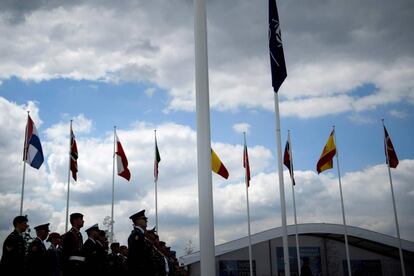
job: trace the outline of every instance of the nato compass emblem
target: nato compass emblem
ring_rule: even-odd
[[[281,31],[279,21],[275,19],[271,19],[271,23],[270,21],[269,26],[268,34],[269,44],[274,47],[270,47],[270,54],[272,59],[278,67],[280,67],[279,63],[278,63],[274,53],[272,51],[283,46],[282,43],[281,35]]]

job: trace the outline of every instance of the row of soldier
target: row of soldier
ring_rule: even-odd
[[[153,276],[187,275],[186,269],[180,267],[174,252],[164,242],[160,241],[155,229],[147,230],[147,219],[143,210],[129,217],[133,223],[134,227],[128,239],[128,247],[115,242],[109,246],[105,231],[99,229],[98,223],[84,230],[89,238],[84,242],[80,231],[84,224],[83,215],[79,213],[71,213],[70,218],[71,228],[66,234],[49,233],[49,223],[35,226],[36,236],[31,242],[26,242],[24,234],[28,228],[28,221],[27,216],[16,216],[13,221],[14,230],[6,239],[3,244],[3,253],[0,263],[0,275],[51,275],[55,276],[84,275],[144,275]],[[50,247],[46,250],[45,241],[50,242]]]

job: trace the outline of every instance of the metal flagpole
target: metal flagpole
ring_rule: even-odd
[[[289,260],[288,243],[287,226],[286,217],[286,213],[285,194],[284,189],[283,170],[282,153],[280,124],[279,101],[278,97],[278,93],[274,93],[274,97],[276,121],[276,137],[277,143],[278,165],[279,186],[280,194],[281,213],[282,225],[282,236],[284,257],[284,261],[285,275],[290,276],[290,267]]]
[[[116,149],[116,126],[114,126],[114,141],[113,160],[113,167],[112,186],[112,196],[111,215],[111,228],[110,243],[114,242],[113,241],[114,231],[114,192],[115,171],[115,167]]]
[[[399,251],[401,267],[402,272],[402,276],[405,276],[405,268],[403,255],[400,236],[399,225],[397,216],[397,212],[393,187],[390,166],[389,158],[388,153],[388,146],[385,135],[384,137],[385,152],[386,154],[388,171],[390,184],[392,198],[394,214],[396,226],[397,235],[398,239]],[[382,119],[382,123],[384,128],[385,128],[384,121],[384,119]]]
[[[27,120],[25,134],[25,140],[23,158],[23,168],[22,187],[21,196],[20,211],[20,215],[22,215],[23,211],[24,190],[25,178],[25,172],[27,156],[28,146],[28,136],[27,138],[28,133],[28,129],[29,115],[30,111],[27,111]]]
[[[197,143],[197,158],[198,180],[199,218],[200,256],[200,271],[202,276],[211,276],[216,274],[215,263],[214,223],[212,183],[211,160],[211,147],[210,124],[208,73],[207,33],[206,10],[205,0],[194,0],[194,27],[195,49],[195,72],[196,94]]]
[[[70,177],[70,173],[71,157],[71,153],[72,129],[72,121],[74,120],[70,120],[70,124],[69,141],[69,154],[68,174],[68,178],[67,193],[67,197],[66,212],[65,231],[66,232],[68,231],[68,227],[69,209],[69,203],[70,185],[70,181],[71,183]]]
[[[292,185],[293,207],[294,211],[295,234],[297,257],[298,271],[298,275],[302,274],[301,273],[301,264],[299,242],[298,234],[297,219],[296,211],[295,196],[294,188],[293,169],[293,162],[292,145],[290,137],[290,130],[288,130],[288,136],[289,150],[290,162],[290,166],[291,176],[290,174]]]
[[[336,139],[335,126],[333,126],[334,141],[336,149],[337,173],[338,172],[339,187],[340,191],[341,203],[342,214],[344,227],[344,234],[346,251],[347,263],[348,271],[348,275],[351,276],[352,274],[350,260],[349,248],[348,245],[347,228],[345,216],[345,211],[344,206],[342,189],[339,162],[339,156],[338,145],[336,141]]]
[[[249,243],[248,247],[249,251],[249,257],[250,275],[252,276],[254,275],[253,272],[252,253],[251,242],[251,236],[250,217],[249,202],[248,183],[248,176],[246,172],[245,174],[246,193],[247,207],[247,211],[248,229],[248,241]],[[247,147],[246,139],[246,135],[244,131],[244,146]]]
[[[155,208],[156,224],[155,229],[156,227],[156,232],[159,233],[158,228],[158,211],[157,194],[157,187],[158,177],[156,177],[154,178],[155,190]],[[154,162],[154,170],[155,168],[155,162],[157,162],[157,157],[156,146],[157,148],[156,139],[156,130],[154,130],[155,139]]]

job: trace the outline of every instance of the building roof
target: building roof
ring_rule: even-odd
[[[357,247],[395,258],[399,258],[398,245],[398,238],[358,227],[352,226],[347,226],[348,244]],[[342,224],[313,223],[307,224],[298,224],[297,226],[299,235],[316,236],[339,241],[344,242],[344,228]],[[248,236],[215,246],[215,256],[219,256],[242,248],[248,247]],[[278,227],[251,235],[251,241],[252,245],[273,239],[282,237],[282,227]],[[404,258],[414,261],[414,242],[406,240],[401,240],[401,245],[404,252]],[[188,255],[180,257],[180,263],[187,265],[200,261],[200,252],[198,251]],[[287,228],[288,235],[295,235],[295,225],[288,225]]]

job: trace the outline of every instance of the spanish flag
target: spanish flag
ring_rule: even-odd
[[[334,130],[333,130],[330,135],[321,155],[317,164],[317,170],[318,174],[326,170],[333,168],[333,158],[336,154],[336,147],[334,139]]]
[[[211,153],[212,171],[218,174],[224,178],[227,179],[229,175],[229,174],[226,168],[217,155],[213,150],[214,149],[211,149]]]

